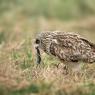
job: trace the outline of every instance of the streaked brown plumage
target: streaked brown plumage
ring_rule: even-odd
[[[39,34],[36,39],[35,43],[36,43],[38,48],[43,50],[46,53],[50,55],[52,55],[58,58],[62,61],[65,62],[75,62],[73,63],[77,62],[82,61],[82,62],[91,63],[95,62],[95,44],[92,43],[87,40],[86,39],[81,37],[77,34],[70,33],[64,32],[55,31],[53,32],[44,32]]]

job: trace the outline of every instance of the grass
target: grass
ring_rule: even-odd
[[[46,83],[42,83],[41,85],[36,84],[32,84],[29,86],[24,88],[12,90],[10,90],[2,86],[0,89],[0,94],[3,95],[30,95],[31,94],[36,95],[34,94],[39,95],[51,95],[49,94],[56,95],[81,95],[79,94],[84,95],[86,95],[84,94],[89,95],[95,95],[94,89],[95,91],[95,85],[92,83],[85,85],[83,85],[77,88],[72,91],[68,92],[66,92],[66,89],[58,89],[54,90],[55,88],[51,86],[51,85]]]
[[[37,17],[41,15],[41,16],[45,16],[47,18],[55,18],[63,20],[68,20],[78,18],[80,18],[84,16],[84,17],[88,15],[94,15],[95,13],[95,9],[94,5],[95,1],[93,0],[83,0],[85,1],[81,0],[57,0],[59,1],[53,0],[52,1],[46,0],[31,0],[33,1],[29,0],[25,1],[21,0],[2,0],[4,1],[0,1],[0,7],[1,13],[1,17],[3,17],[7,14],[5,13],[9,14],[7,13],[14,13],[11,16],[18,13],[18,14],[22,14],[21,15],[29,18],[33,17]]]
[[[95,64],[85,65],[79,73],[78,76],[76,72],[76,76],[71,73],[71,74],[64,75],[63,70],[61,66],[58,68],[57,69],[56,64],[60,63],[58,60],[45,54],[42,54],[42,59],[44,63],[44,64],[37,65],[35,61],[35,51],[33,47],[33,41],[34,37],[31,35],[35,35],[36,33],[37,32],[34,33],[33,29],[35,25],[33,26],[32,26],[32,30],[27,32],[22,32],[24,31],[19,32],[15,32],[15,29],[14,27],[13,30],[14,32],[8,31],[10,32],[3,32],[6,37],[2,38],[0,46],[0,84],[1,86],[0,91],[0,95],[28,95],[32,94],[41,95],[84,95],[94,95],[95,83],[94,79],[95,77]],[[57,20],[48,20],[48,24],[47,25],[49,30],[54,29],[56,29],[56,26],[60,28],[60,30],[73,31],[78,33],[86,37],[90,40],[94,42],[94,35],[95,33],[93,31],[95,30],[94,25],[95,23],[93,22],[95,18],[90,17],[83,20],[77,21],[62,22]],[[27,25],[24,20],[24,23],[20,26],[19,26],[18,30],[21,29],[23,30],[22,25],[25,29],[25,27],[28,27],[27,30],[30,30],[31,28],[27,26]],[[48,27],[51,26],[53,27]],[[64,25],[64,30],[63,28]]]
[[[0,95],[95,95],[95,64],[89,64],[91,65],[85,64],[83,67],[80,72],[65,74],[61,65],[60,65],[58,69],[55,65],[61,63],[56,59],[54,58],[43,53],[42,52],[42,57],[43,63],[39,65],[37,64],[36,63],[35,51],[33,42],[36,36],[40,31],[53,30],[69,31],[77,33],[90,40],[91,40],[91,42],[95,43],[95,18],[94,16],[95,12],[95,8],[94,4],[95,0],[51,0],[53,1],[47,0],[26,0],[28,1],[20,0],[1,0],[0,3],[0,14],[1,12],[0,19]]]
[[[0,93],[2,95],[28,95],[32,94],[41,95],[79,95],[94,95],[95,83],[94,79],[95,75],[95,69],[94,71],[95,66],[94,64],[90,65],[85,65],[79,73],[79,74],[75,76],[71,74],[66,74],[68,75],[63,74],[63,70],[60,66],[60,68],[58,68],[54,65],[59,63],[59,61],[44,54],[43,56],[43,60],[44,64],[39,65],[35,64],[35,59],[33,54],[34,50],[32,50],[31,45],[31,39],[27,40],[27,39],[18,44],[18,41],[16,45],[13,44],[16,44],[12,42],[10,43],[13,43],[7,46],[8,43],[1,47],[1,55],[0,59],[2,63],[0,63],[0,86],[1,84]],[[10,45],[14,45],[14,46],[13,47]]]

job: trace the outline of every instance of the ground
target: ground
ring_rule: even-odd
[[[61,21],[53,19],[48,19],[48,20],[42,17],[38,18],[37,22],[31,22],[23,18],[22,19],[20,23],[19,20],[20,16],[15,24],[11,27],[7,26],[0,27],[1,32],[0,33],[0,95],[81,95],[95,95],[95,64],[83,64],[81,71],[73,73],[71,72],[68,74],[63,73],[63,69],[61,67],[57,68],[56,64],[60,63],[60,61],[52,57],[47,55],[44,52],[42,55],[43,64],[37,65],[35,59],[36,59],[35,54],[34,46],[33,42],[37,33],[40,33],[37,31],[45,30],[43,31],[50,30],[57,30],[70,32],[75,32],[86,38],[94,43],[95,43],[95,39],[94,41],[95,35],[95,17],[93,16],[88,17],[90,16],[87,17],[82,19],[70,21]],[[6,24],[10,21],[10,17],[8,18],[7,16],[6,20]],[[9,30],[7,31],[4,30]]]

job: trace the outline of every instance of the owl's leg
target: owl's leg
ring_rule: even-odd
[[[69,72],[68,66],[62,63],[59,63],[54,66],[58,67],[56,68],[61,70],[63,74],[67,75]]]
[[[68,66],[66,65],[64,65],[63,68],[63,74],[67,75],[69,72]]]
[[[60,63],[56,64],[53,65],[57,68],[59,68]]]

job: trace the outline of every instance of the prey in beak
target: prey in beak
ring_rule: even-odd
[[[36,39],[35,44],[36,56],[36,63],[39,64],[41,63],[41,56],[39,47],[39,43],[40,43],[38,39]]]

